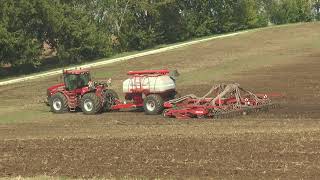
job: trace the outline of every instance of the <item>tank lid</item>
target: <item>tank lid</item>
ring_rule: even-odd
[[[154,74],[158,74],[165,75],[169,74],[169,70],[144,70],[140,71],[130,71],[126,74],[131,75],[141,75]]]

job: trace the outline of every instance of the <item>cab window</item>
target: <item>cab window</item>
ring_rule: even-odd
[[[79,77],[79,83],[78,88],[81,88],[87,86],[90,80],[91,79],[89,74],[87,73],[83,73],[85,74],[80,74]]]
[[[67,90],[71,91],[76,89],[77,87],[78,82],[77,78],[78,80],[78,75],[71,74],[67,74],[64,79],[65,81],[65,83]]]

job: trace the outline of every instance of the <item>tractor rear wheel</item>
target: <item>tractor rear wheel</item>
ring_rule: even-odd
[[[88,93],[83,96],[81,100],[81,108],[84,114],[88,115],[92,115],[96,114],[100,112],[102,105],[101,107],[101,102],[98,96],[94,93]]]
[[[112,89],[107,89],[106,92],[106,94],[111,96],[115,98],[115,99],[119,99],[119,97],[117,93],[118,92],[116,92]]]
[[[111,89],[109,89],[105,91],[105,99],[106,97],[105,103],[103,109],[106,113],[107,112],[111,111],[112,106],[115,105],[115,100],[118,99],[119,99],[119,97],[117,93],[113,90]]]
[[[64,113],[68,111],[68,102],[66,97],[61,93],[57,93],[51,97],[49,102],[50,104],[51,111],[55,113],[60,113],[58,114]]]
[[[161,96],[156,94],[152,94],[148,96],[144,99],[144,107],[145,114],[150,115],[156,115],[161,114],[164,109],[163,102],[164,104],[164,102]]]

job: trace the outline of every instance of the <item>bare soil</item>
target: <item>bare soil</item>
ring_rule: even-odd
[[[219,61],[212,57],[225,57],[224,53],[229,54],[230,47],[234,47],[229,59],[245,57],[250,58],[261,56],[266,65],[234,71],[227,77],[212,78],[210,82],[195,82],[193,86],[183,80],[178,90],[183,94],[193,93],[200,95],[205,94],[212,87],[212,82],[237,82],[255,92],[274,92],[281,93],[285,96],[274,101],[281,103],[281,108],[264,113],[224,120],[186,120],[164,119],[160,116],[147,116],[139,112],[129,112],[107,113],[95,116],[85,116],[80,113],[53,115],[39,105],[44,96],[37,95],[49,85],[57,82],[58,77],[0,88],[1,102],[9,104],[0,114],[15,113],[14,105],[20,104],[20,109],[44,115],[31,116],[31,121],[20,121],[16,123],[0,124],[0,177],[30,177],[45,175],[57,177],[90,178],[94,177],[113,178],[134,178],[213,179],[316,179],[320,174],[320,73],[320,46],[307,44],[315,37],[307,37],[307,32],[316,34],[320,29],[319,24],[307,24],[280,30],[272,29],[246,36],[246,40],[239,43],[240,37],[215,41],[194,46],[188,49],[175,51],[143,58],[130,62],[113,66],[115,71],[119,71],[119,76],[114,77],[116,89],[120,87],[124,72],[133,67],[148,68],[160,68],[167,61],[170,66],[180,65],[184,74],[202,71],[206,63],[211,67],[219,66]],[[97,72],[106,71],[112,67],[96,68]],[[199,65],[193,66],[194,59],[201,59]],[[294,47],[294,42],[303,44],[303,48]],[[264,46],[265,52],[260,52]],[[302,36],[307,40],[301,41]]]
[[[303,178],[308,179],[315,179],[319,176],[320,164],[319,151],[314,150],[320,147],[320,141],[318,133],[310,133],[286,134],[240,134],[200,137],[174,137],[152,136],[144,138],[139,137],[117,138],[102,138],[94,139],[90,138],[72,139],[42,139],[23,141],[19,140],[1,141],[2,162],[5,166],[1,168],[1,176],[18,176],[22,174],[26,176],[42,175],[90,178],[95,177],[114,177],[119,178],[124,177],[171,178],[227,178],[261,178],[274,179],[278,178],[293,179]]]

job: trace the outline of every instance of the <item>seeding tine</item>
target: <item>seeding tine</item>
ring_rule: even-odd
[[[247,108],[245,112],[248,114],[251,114],[253,110],[251,108],[248,108],[248,110]]]
[[[225,118],[225,114],[221,113],[222,114],[218,115],[219,120],[220,119],[224,119]]]
[[[224,115],[225,120],[226,119],[230,118],[230,115],[232,114],[227,113],[225,114]]]
[[[262,105],[255,107],[245,107],[241,108],[238,110],[234,110],[223,112],[217,112],[211,117],[214,119],[229,119],[238,116],[250,114],[252,113],[267,112],[271,109],[269,108],[276,108],[280,106],[277,104],[268,104],[266,105]]]
[[[224,119],[229,119],[231,115],[232,114],[227,113],[225,114],[224,115]]]
[[[280,104],[273,104],[273,107],[274,109],[281,108]]]

